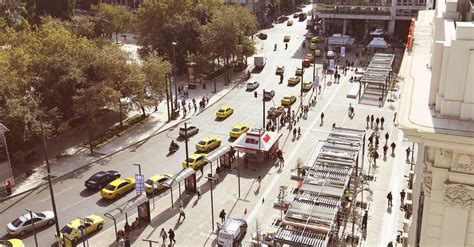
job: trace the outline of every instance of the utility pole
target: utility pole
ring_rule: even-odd
[[[175,47],[177,44],[178,43],[173,41],[172,43],[173,59],[173,68],[174,78],[175,95],[175,107],[177,108],[178,95],[177,84],[176,76],[177,76],[176,70],[177,72],[176,64]]]
[[[263,89],[262,101],[263,105],[263,110],[262,114],[263,113],[262,125],[263,127],[261,128],[265,129],[265,89]]]
[[[186,163],[186,167],[189,167],[189,163],[188,158],[189,158],[188,153],[188,135],[187,128],[187,124],[185,121],[184,125],[185,131],[185,147]]]
[[[168,86],[168,79],[167,81],[166,77],[168,77],[167,75],[165,78],[165,85],[166,96],[167,106],[168,122],[172,121],[171,120],[170,107],[170,100]],[[171,112],[174,112],[172,107],[172,103],[171,106]]]
[[[29,212],[30,216],[30,220],[32,224],[34,237],[35,242],[35,246],[38,247],[38,243],[36,231],[35,224],[33,218],[33,214],[31,210],[27,208],[25,210]]]

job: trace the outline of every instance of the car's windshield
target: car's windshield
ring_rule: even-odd
[[[11,223],[13,226],[18,227],[22,222],[23,221],[19,218],[16,219],[12,222]]]
[[[116,186],[109,184],[104,188],[111,191],[114,191]]]
[[[13,247],[13,245],[9,242],[0,242],[0,247]]]
[[[188,163],[192,163],[196,160],[192,158],[188,158],[187,161]]]
[[[62,233],[71,234],[73,230],[73,229],[68,226],[64,226],[61,230]]]
[[[232,234],[228,234],[228,233],[223,232],[219,234],[219,237],[224,240],[232,240]]]
[[[225,110],[224,109],[220,109],[219,112],[225,112]]]
[[[47,216],[45,214],[41,213],[35,213],[38,217],[44,218]]]
[[[153,185],[153,180],[149,179],[148,180],[147,179],[145,183],[149,185]]]
[[[253,83],[247,83],[247,86],[253,86]]]
[[[95,181],[99,181],[100,179],[104,174],[105,173],[100,172],[102,173],[98,173],[94,175],[90,178],[90,180]]]
[[[232,131],[235,132],[239,132],[240,130],[240,128],[233,128]]]
[[[200,140],[198,144],[200,145],[204,145],[208,142],[204,141],[201,140],[201,142]]]

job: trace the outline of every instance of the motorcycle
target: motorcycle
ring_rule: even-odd
[[[179,145],[177,144],[173,145],[171,144],[169,148],[169,153],[171,154],[177,151],[178,149],[179,151]]]

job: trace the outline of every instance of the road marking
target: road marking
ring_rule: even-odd
[[[260,200],[256,200],[257,204],[249,214],[247,218],[247,221],[249,225],[254,218],[257,213],[262,205],[262,203],[258,203],[258,202],[262,201],[262,199],[267,197],[270,192],[274,192],[274,187],[276,183],[279,179],[284,173],[283,171],[277,175],[273,178],[269,186],[265,187],[267,188],[259,199]],[[335,89],[333,93],[330,97],[324,104],[324,105],[321,111],[323,112],[327,109],[330,104],[334,99],[340,90],[342,84],[337,84],[337,88]],[[295,155],[299,152],[300,148],[299,147],[305,142],[309,135],[304,135],[301,141],[299,141],[295,148],[293,150],[290,155],[286,160],[293,160]],[[314,128],[317,123],[319,123],[320,119],[321,118],[316,117],[311,124],[309,128]],[[283,170],[287,169],[292,166],[286,165],[285,165],[283,169]]]
[[[68,187],[68,188],[60,192],[55,192],[54,195],[55,197],[68,191],[74,188],[70,187]],[[40,201],[43,202],[51,199],[51,197],[49,196],[45,198]]]
[[[70,206],[64,207],[60,210],[62,211],[66,211],[66,210],[75,206],[82,203],[83,202],[89,198],[83,198],[83,199],[78,201],[74,203],[69,205]]]
[[[373,111],[374,109],[374,107],[365,106],[361,104],[359,104],[358,103],[357,108],[355,107],[354,106],[355,110],[360,109]],[[385,109],[379,107],[376,109],[377,111],[388,112],[393,113],[394,111],[395,110]],[[348,105],[346,104],[337,103],[333,103],[330,105],[338,106],[342,106],[348,108]]]

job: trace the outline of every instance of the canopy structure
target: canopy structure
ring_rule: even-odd
[[[336,216],[340,208],[342,202],[344,191],[351,179],[354,169],[357,169],[357,165],[360,149],[361,151],[365,131],[352,129],[340,128],[333,128],[326,141],[323,145],[315,161],[309,170],[297,193],[289,202],[288,211],[285,217],[275,235],[275,242],[292,246],[331,246],[330,242],[331,236],[337,236],[339,229],[335,226]]]
[[[144,202],[149,200],[145,194],[144,193],[139,195],[138,195],[127,201],[121,204],[114,209],[104,214],[107,217],[111,219],[115,219],[115,220],[123,216],[132,210],[136,209],[138,205],[142,204]]]
[[[273,132],[262,129],[253,129],[242,135],[237,139],[236,139],[232,145],[236,150],[248,153],[255,153],[259,151],[267,152],[276,144],[278,140],[282,135],[281,133]]]
[[[370,48],[388,48],[389,46],[389,44],[383,39],[385,38],[378,37],[374,37],[372,41],[371,41],[367,47]]]
[[[172,187],[177,184],[178,184],[183,181],[188,177],[196,172],[193,168],[187,167],[189,168],[184,169],[181,171],[175,176],[165,181],[162,185],[165,187],[171,188]]]
[[[388,89],[388,82],[393,78],[392,68],[395,57],[395,54],[375,53],[363,75],[359,82],[360,82],[359,90],[358,94],[359,100],[359,104],[364,96],[375,96],[375,101],[384,100]],[[362,89],[362,83],[364,87]],[[376,93],[372,93],[373,90]]]

